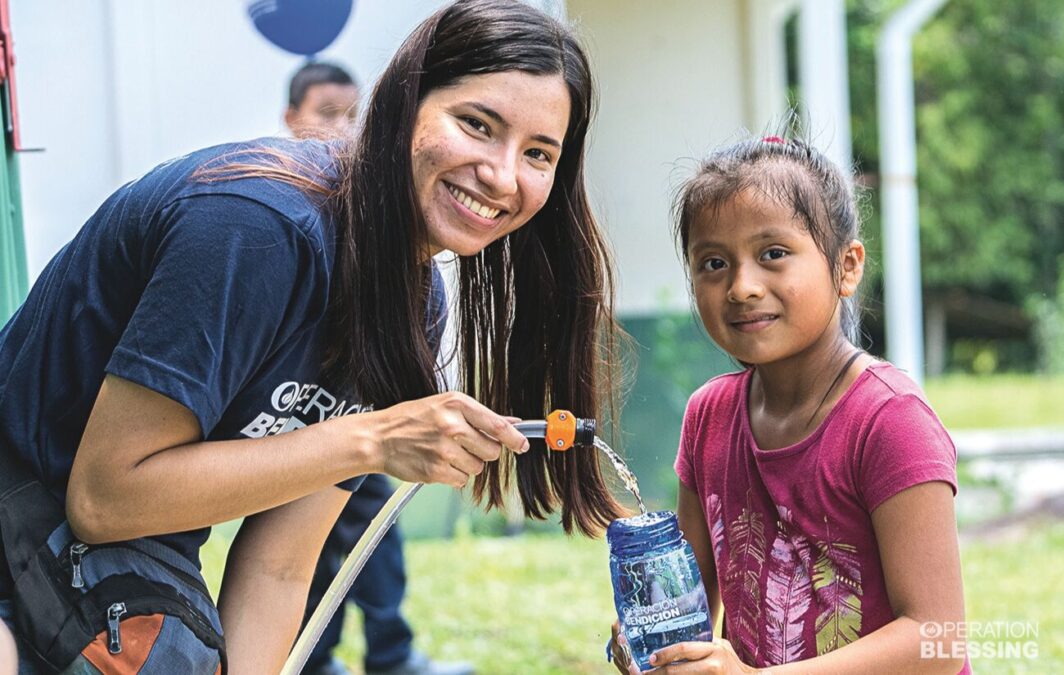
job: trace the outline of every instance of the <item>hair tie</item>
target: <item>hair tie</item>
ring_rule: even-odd
[[[766,143],[785,144],[786,142],[784,139],[778,136],[767,136],[762,139],[762,142]]]

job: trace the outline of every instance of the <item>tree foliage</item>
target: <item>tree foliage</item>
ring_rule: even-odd
[[[918,144],[918,173],[923,281],[926,290],[962,289],[1033,310],[1032,298],[1056,297],[1064,255],[1064,3],[1059,0],[950,0],[916,37],[913,54]],[[874,175],[878,170],[875,94],[875,42],[886,18],[905,2],[898,0],[849,0],[848,6],[850,69],[855,157],[861,170]],[[872,198],[873,228],[878,222],[879,195]]]

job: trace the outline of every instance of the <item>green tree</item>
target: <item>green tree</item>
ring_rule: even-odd
[[[1057,0],[1027,0],[1004,3],[997,0],[951,0],[917,37],[914,46],[922,266],[925,292],[960,289],[1025,308],[1037,324],[1040,317],[1038,298],[1055,298],[1062,273],[1060,260],[1064,249],[1064,4]],[[850,67],[855,159],[874,187],[878,162],[875,84],[875,43],[884,20],[904,2],[899,0],[850,0],[848,6]],[[872,240],[877,242],[879,194],[870,199]]]

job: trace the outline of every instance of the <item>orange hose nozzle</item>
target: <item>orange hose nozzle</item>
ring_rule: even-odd
[[[576,435],[577,418],[571,412],[564,410],[556,410],[548,414],[545,438],[549,449],[557,451],[564,451],[569,449],[574,443]]]

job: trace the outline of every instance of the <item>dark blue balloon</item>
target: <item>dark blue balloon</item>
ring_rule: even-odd
[[[248,0],[247,11],[257,30],[269,41],[282,49],[295,54],[309,56],[320,52],[333,42],[345,25],[353,9],[354,0]]]

